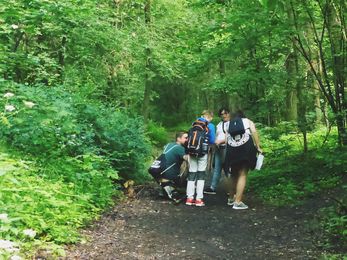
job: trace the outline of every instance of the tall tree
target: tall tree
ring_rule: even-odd
[[[346,120],[346,102],[345,97],[346,65],[346,26],[344,18],[345,12],[345,4],[343,1],[319,0],[314,3],[303,1],[291,1],[291,6],[294,18],[296,31],[295,43],[297,48],[310,67],[317,81],[322,92],[335,116],[338,132],[340,145],[347,145]],[[314,36],[314,40],[312,43],[302,32],[302,28],[306,22],[299,19],[299,14],[305,15],[311,26]],[[318,49],[320,62],[322,67],[321,75],[314,65],[311,48],[315,45]],[[317,16],[322,19],[317,21]]]
[[[146,46],[145,49],[145,83],[144,94],[142,111],[145,122],[147,122],[149,114],[149,109],[151,94],[152,84],[151,69],[152,65],[151,56],[151,50],[149,46]],[[151,22],[151,0],[146,0],[144,7],[145,23],[148,31],[150,32]]]

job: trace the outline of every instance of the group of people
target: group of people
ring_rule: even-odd
[[[196,138],[191,131],[187,132],[178,132],[176,135],[176,141],[168,144],[164,147],[164,152],[166,159],[166,164],[171,167],[164,171],[158,180],[166,195],[175,202],[181,201],[182,197],[176,189],[182,181],[180,170],[181,165],[183,161],[188,161],[189,168],[186,180],[186,196],[185,205],[205,206],[204,197],[204,193],[209,194],[216,194],[216,190],[221,177],[222,169],[225,173],[227,178],[227,192],[228,196],[227,203],[234,209],[247,209],[248,207],[242,200],[243,194],[245,189],[248,171],[255,168],[257,153],[262,153],[258,134],[254,123],[246,117],[241,110],[231,114],[229,110],[224,107],[220,109],[218,114],[221,120],[216,128],[212,122],[213,118],[213,112],[208,110],[204,110],[201,116],[195,121],[206,125],[206,140],[208,147],[207,151],[212,149],[214,153],[207,152],[196,154],[191,153],[191,148],[188,146],[192,138]],[[205,187],[205,178],[208,161],[214,158],[214,165],[211,183],[208,187]]]

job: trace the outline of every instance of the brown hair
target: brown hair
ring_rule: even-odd
[[[178,138],[180,138],[185,134],[186,134],[188,133],[184,131],[180,131],[176,133],[176,142]]]

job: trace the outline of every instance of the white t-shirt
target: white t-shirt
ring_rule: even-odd
[[[250,135],[251,135],[250,124],[250,120],[246,118],[242,118],[243,124],[244,124],[245,132],[249,134]]]
[[[228,131],[229,126],[229,122],[230,121],[224,122],[224,133],[223,130],[223,121],[219,122],[216,128],[216,141],[225,141],[226,134]]]

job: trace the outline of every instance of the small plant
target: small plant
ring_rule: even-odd
[[[346,205],[339,204],[334,206],[328,207],[321,210],[318,218],[319,226],[316,230],[320,235],[318,244],[322,247],[329,250],[333,250],[336,252],[346,252],[347,248],[347,213],[346,209],[347,209]]]

